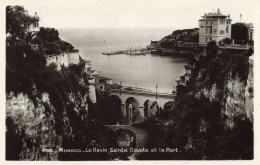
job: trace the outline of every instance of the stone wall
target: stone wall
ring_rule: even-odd
[[[68,63],[71,64],[78,64],[80,61],[80,55],[78,51],[74,51],[76,52],[70,52],[66,53],[68,54]]]
[[[58,55],[50,55],[46,56],[46,62],[47,62],[46,64],[47,66],[51,64],[51,63],[55,63],[57,65],[57,69],[59,70],[61,69],[61,65],[62,66],[68,67],[71,64],[78,64],[80,61],[80,55],[78,51],[74,51],[76,52],[64,52]]]

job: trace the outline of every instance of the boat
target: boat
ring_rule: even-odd
[[[96,76],[101,75],[101,71],[93,70],[91,74],[91,76]]]
[[[124,54],[124,51],[122,50],[118,50],[120,51],[110,51],[106,53],[101,53],[104,55],[113,55],[120,54]]]

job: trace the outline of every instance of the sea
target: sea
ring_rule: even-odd
[[[158,28],[152,29],[130,29],[124,28],[120,29],[90,28],[85,29],[58,29],[60,38],[72,44],[77,49],[79,49],[80,54],[83,59],[90,59],[94,70],[101,71],[102,75],[111,79],[116,83],[128,86],[139,87],[148,89],[155,91],[157,84],[158,92],[171,93],[176,85],[176,80],[185,73],[184,65],[185,65],[191,60],[187,57],[165,56],[151,54],[143,55],[127,55],[123,54],[113,55],[104,55],[102,54],[110,51],[131,49],[138,48],[143,48],[150,44],[151,40],[156,41],[172,33],[176,29],[164,29]]]

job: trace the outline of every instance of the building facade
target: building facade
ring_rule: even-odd
[[[209,42],[212,41],[216,41],[217,45],[219,42],[219,41],[225,38],[231,38],[231,24],[232,20],[231,20],[229,15],[223,15],[218,8],[217,12],[212,12],[207,14],[205,13],[199,21],[199,44],[201,45],[205,45]]]
[[[79,64],[80,62],[80,55],[78,50],[76,48],[75,50],[66,52],[62,52],[61,54],[55,55],[57,54],[49,55],[45,55],[46,63],[47,66],[51,64],[51,63],[55,63],[57,65],[57,69],[60,70],[61,68],[61,66],[67,67],[72,64]]]
[[[38,15],[36,11],[35,14],[32,18],[33,18],[33,19],[32,23],[29,25],[28,30],[34,33],[36,33],[40,31],[39,26],[40,17]]]

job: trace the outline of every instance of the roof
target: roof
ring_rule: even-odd
[[[207,15],[206,13],[206,18],[214,18],[221,17],[226,18],[227,16],[228,15],[224,15],[220,13],[208,13]]]
[[[219,9],[218,8],[217,12],[211,12],[206,14],[206,12],[203,17],[202,15],[203,19],[201,20],[205,19],[212,18],[225,18],[230,16],[228,14],[228,16],[221,13]]]
[[[33,15],[34,20],[39,21],[40,19],[36,11],[34,17]]]

